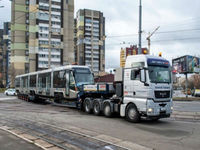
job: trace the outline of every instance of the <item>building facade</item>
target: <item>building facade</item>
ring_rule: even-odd
[[[74,42],[73,44],[74,34],[73,28],[74,22],[74,0],[13,0],[12,3],[11,34],[11,59],[12,77],[15,77],[16,75],[31,72],[45,69],[62,65],[74,63]]]
[[[131,55],[138,55],[138,49],[137,45],[133,45],[129,46],[131,47],[121,48],[120,55],[120,67],[124,68],[125,66],[126,58]],[[149,52],[147,48],[142,48],[142,54],[149,54]]]
[[[5,22],[3,28],[4,26],[3,31],[3,43],[4,59],[4,68],[5,72],[4,76],[5,82],[5,86],[9,86],[10,80],[10,70],[11,60],[10,62],[11,54],[11,39],[10,41],[11,37],[11,27],[10,29],[11,25],[10,22]]]
[[[0,29],[0,87],[1,89],[4,85],[4,80],[5,82],[4,77],[4,59],[3,44],[3,29]]]
[[[82,9],[77,12],[75,21],[75,31],[74,29],[75,35],[75,60],[77,64],[82,65],[86,65],[90,67],[93,72],[97,74],[100,72],[104,72],[105,68],[105,17],[104,17],[102,12],[98,11],[85,9]]]
[[[125,49],[121,48],[120,55],[120,67],[124,68],[125,67],[125,63],[126,57]]]

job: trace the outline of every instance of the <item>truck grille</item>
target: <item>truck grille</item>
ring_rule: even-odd
[[[170,91],[155,91],[155,98],[170,98]]]

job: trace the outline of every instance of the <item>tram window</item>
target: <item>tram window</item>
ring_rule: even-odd
[[[27,77],[22,77],[22,87],[24,88],[28,87],[28,77],[26,76]]]
[[[42,74],[39,74],[39,82],[40,82],[39,86],[43,88],[46,88],[46,80],[48,77],[50,82],[51,80],[51,73],[46,73]]]
[[[36,75],[31,75],[30,78],[30,87],[36,87]]]
[[[16,78],[15,81],[15,87],[20,87],[20,78]]]
[[[55,71],[53,74],[53,87],[56,88],[65,88],[66,86],[66,70],[61,70],[63,71]]]

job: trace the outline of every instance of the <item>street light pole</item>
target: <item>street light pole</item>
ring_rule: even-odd
[[[140,1],[139,8],[139,37],[138,50],[138,54],[141,54],[142,52],[142,47],[141,42],[142,34],[141,36],[142,32],[142,4],[141,0],[138,1]]]

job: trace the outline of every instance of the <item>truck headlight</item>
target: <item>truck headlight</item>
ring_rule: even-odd
[[[148,108],[147,112],[148,110],[148,113],[152,113],[153,112],[153,108]]]

